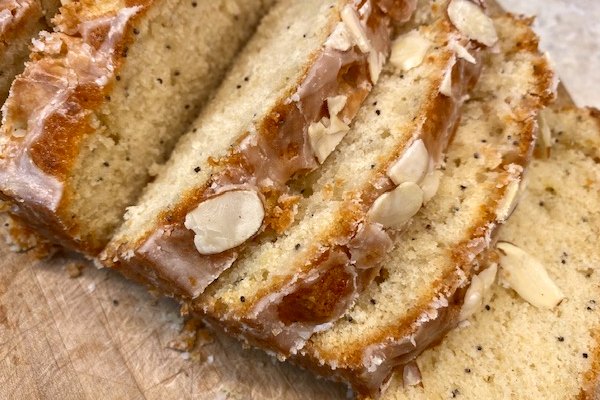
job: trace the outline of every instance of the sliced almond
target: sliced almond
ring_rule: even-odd
[[[428,203],[436,194],[439,188],[440,183],[443,176],[443,172],[439,170],[435,170],[427,174],[420,185],[424,193],[424,204]]]
[[[498,222],[506,222],[516,207],[518,201],[520,185],[520,182],[516,180],[512,180],[508,185],[506,189],[505,194],[503,198],[500,202],[496,212]]]
[[[450,48],[456,53],[457,57],[458,57],[472,64],[476,64],[476,60],[473,55],[471,55],[467,49],[457,41],[452,41],[450,44]]]
[[[387,173],[388,177],[397,185],[406,182],[420,183],[427,172],[430,160],[429,153],[422,139],[417,139],[405,150],[398,160],[397,160],[388,168]]]
[[[329,37],[325,43],[325,46],[341,51],[348,51],[352,47],[353,43],[352,37],[348,31],[345,24],[341,21],[336,27]]]
[[[483,303],[483,295],[484,287],[481,279],[477,275],[472,277],[471,283],[465,295],[464,300],[459,316],[459,321],[464,321],[468,319],[478,311],[481,307]]]
[[[324,118],[319,122],[311,124],[308,129],[309,142],[319,162],[323,163],[327,158],[335,149],[350,129],[350,127],[341,120],[338,115],[343,109],[347,100],[347,96],[340,95],[340,96],[331,97],[327,99],[328,108],[331,118]]]
[[[550,277],[543,265],[535,258],[520,248],[508,242],[499,242],[496,246],[500,254],[501,278],[525,300],[534,306],[540,308],[552,309],[560,303],[565,297],[563,293]]]
[[[552,146],[552,135],[551,130],[544,116],[543,112],[539,114],[538,121],[538,139],[537,146],[542,150],[542,154],[546,159],[550,154],[550,149]]]
[[[328,110],[331,116],[338,116],[345,106],[347,102],[347,98],[349,98],[345,95],[337,95],[339,96],[335,96],[327,98],[327,100]]]
[[[484,300],[489,293],[492,286],[496,280],[497,273],[498,269],[498,265],[496,263],[492,263],[492,264],[478,275],[482,281],[484,288]]]
[[[448,97],[452,97],[452,75],[454,64],[454,63],[446,70],[440,86],[440,93]]]
[[[382,70],[386,60],[385,54],[376,52],[377,51],[371,51],[369,54],[367,59],[369,68],[369,72],[371,79],[372,83],[377,83]]]
[[[350,128],[346,125],[337,127],[328,120],[325,117],[321,122],[313,123],[309,126],[308,132],[310,144],[320,164],[324,163],[328,156],[334,151],[337,146],[343,139]]]
[[[226,192],[204,201],[195,209],[187,214],[184,225],[195,233],[194,243],[199,253],[205,255],[216,254],[237,247],[256,234],[262,225],[265,214],[263,204],[257,192],[250,190],[235,190]]]
[[[498,36],[494,24],[491,18],[487,16],[482,8],[478,5],[469,0],[452,0],[449,5],[447,10],[449,18],[453,25],[462,33],[470,39],[475,40],[487,46],[492,46],[498,42]]]
[[[477,275],[473,276],[470,286],[465,295],[464,301],[459,316],[459,321],[464,321],[468,319],[482,308],[484,302],[489,295],[491,287],[496,278],[497,272],[497,265],[495,263]]]
[[[413,30],[396,39],[393,44],[391,53],[390,62],[401,71],[408,71],[421,65],[424,59],[426,54],[433,44],[431,41],[426,38],[417,30]]]
[[[358,14],[354,8],[350,5],[346,5],[341,12],[341,18],[354,40],[354,41],[361,51],[366,54],[370,52],[372,48],[366,32],[361,22]]]
[[[404,182],[395,189],[382,195],[375,201],[368,214],[371,221],[381,224],[386,228],[401,229],[421,208],[423,204],[423,191],[416,183],[410,182]]]

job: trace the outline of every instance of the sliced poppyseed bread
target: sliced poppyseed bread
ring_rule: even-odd
[[[47,238],[63,246],[94,256],[105,246],[114,230],[121,222],[125,209],[135,201],[148,181],[153,163],[162,162],[222,78],[238,50],[250,36],[273,0],[170,0],[100,1],[84,0],[66,3],[54,19],[55,33],[43,32],[34,42],[30,59],[23,73],[16,78],[3,110],[4,118],[0,136],[0,198],[9,203],[12,215]]]
[[[390,49],[393,21],[407,21],[415,8],[414,0],[326,0],[295,1],[285,0],[279,2],[261,24],[256,35],[241,54],[214,99],[178,144],[171,158],[134,208],[129,209],[125,222],[100,258],[102,263],[167,294],[174,294],[184,298],[194,298],[235,261],[242,250],[264,231],[280,233],[293,221],[300,196],[291,195],[288,182],[317,168],[350,129],[349,125],[379,76]]]
[[[465,326],[450,333],[439,346],[427,351],[416,360],[420,373],[419,386],[403,385],[401,374],[396,374],[385,399],[442,399],[449,398],[480,399],[600,399],[600,251],[596,242],[600,232],[600,169],[598,162],[600,143],[600,119],[596,110],[582,109],[547,110],[544,115],[554,141],[549,158],[534,160],[528,173],[527,187],[514,214],[500,233],[498,242],[500,269],[498,285],[492,286],[486,298],[485,307],[473,316]],[[518,282],[523,273],[529,278]]]
[[[29,48],[32,39],[41,31],[47,28],[50,20],[57,10],[60,4],[60,0],[0,0],[0,103],[3,103],[7,96],[12,82],[15,76],[23,71],[25,63],[29,54]]]
[[[498,52],[490,52],[484,63],[482,74],[468,101],[463,106],[462,119],[448,152],[445,170],[437,194],[415,217],[411,226],[395,240],[396,247],[387,254],[380,275],[360,296],[354,306],[328,330],[314,335],[293,361],[326,377],[348,383],[360,397],[379,397],[394,369],[412,362],[422,351],[435,344],[459,322],[466,287],[479,268],[476,259],[490,244],[497,227],[507,219],[515,203],[524,170],[533,151],[539,110],[554,98],[556,80],[547,60],[538,51],[538,40],[530,27],[532,20],[503,15],[493,19],[499,37]]]
[[[460,118],[460,107],[465,96],[478,79],[482,63],[477,61],[485,48],[459,31],[448,18],[446,10],[448,2],[423,3],[436,9],[429,20],[416,27],[410,27],[395,40],[390,63],[386,66],[378,83],[358,115],[354,125],[336,151],[330,156],[321,169],[297,185],[306,197],[300,202],[297,220],[280,238],[267,237],[245,254],[192,305],[208,320],[257,346],[276,352],[282,358],[297,352],[314,332],[324,330],[345,313],[359,295],[378,274],[381,261],[393,246],[393,239],[410,224],[410,220],[435,193],[446,148]],[[494,43],[497,39],[492,21],[488,17]],[[484,10],[475,8],[482,16]]]

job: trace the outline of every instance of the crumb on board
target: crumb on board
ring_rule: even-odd
[[[65,268],[69,277],[69,278],[74,279],[79,277],[82,275],[84,266],[82,264],[76,263],[68,263]]]
[[[190,318],[185,321],[183,326],[177,337],[167,343],[167,348],[182,352],[191,352],[196,348],[205,346],[214,342],[214,338],[211,332],[207,329],[204,326],[200,320],[195,318]]]

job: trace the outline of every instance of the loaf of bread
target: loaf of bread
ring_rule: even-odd
[[[377,85],[359,113],[354,125],[340,145],[318,172],[296,186],[307,197],[299,203],[299,215],[296,223],[277,239],[269,237],[234,263],[232,268],[194,302],[194,306],[208,319],[254,344],[278,353],[281,358],[296,353],[312,333],[325,329],[345,313],[359,295],[378,274],[382,259],[393,247],[394,238],[410,224],[410,220],[436,192],[446,147],[459,119],[461,103],[478,78],[482,63],[478,61],[482,49],[453,26],[446,16],[446,1],[424,2],[423,7],[436,7],[430,19],[417,27],[410,26],[395,41],[391,61],[385,68]],[[450,89],[443,87],[448,75],[451,80]],[[392,207],[383,213],[377,207]],[[460,50],[464,50],[467,60],[461,57]]]
[[[530,27],[530,20],[504,15],[494,19],[499,39],[498,50],[486,57],[481,78],[463,108],[462,119],[447,155],[446,166],[437,194],[415,218],[408,230],[395,240],[396,246],[386,257],[383,268],[373,284],[358,298],[356,305],[328,330],[314,335],[294,361],[321,374],[350,384],[358,395],[378,397],[394,369],[409,363],[420,353],[440,340],[468,310],[460,312],[466,287],[481,266],[474,261],[489,245],[496,228],[510,215],[519,189],[523,172],[532,152],[538,111],[554,97],[554,76],[545,57],[538,52],[538,40]]]
[[[600,119],[597,110],[579,109],[550,110],[544,114],[554,142],[548,159],[534,159],[528,174],[527,188],[510,222],[500,231],[499,240],[510,244],[499,242],[498,249],[511,249],[510,243],[523,251],[525,269],[540,265],[565,298],[559,304],[549,308],[540,307],[531,294],[544,289],[540,279],[528,279],[522,287],[511,282],[511,277],[506,275],[512,260],[500,256],[499,284],[493,286],[484,307],[462,327],[450,333],[438,347],[427,351],[416,360],[423,380],[416,386],[403,385],[399,374],[394,377],[386,399],[436,399],[440,398],[489,399],[600,399],[600,386],[598,378],[600,371],[600,311],[598,307],[600,279],[600,250],[596,242],[600,232],[600,215],[598,211],[598,199],[600,195],[600,168],[597,163],[600,146]]]
[[[165,293],[193,299],[234,262],[242,251],[263,238],[282,234],[295,218],[301,196],[293,192],[290,183],[319,168],[350,129],[350,125],[365,98],[379,78],[383,64],[389,53],[393,18],[397,21],[406,21],[414,10],[415,0],[326,0],[282,0],[275,6],[261,24],[256,35],[241,54],[213,100],[178,144],[170,159],[135,207],[129,209],[126,221],[100,258],[102,263]]]
[[[55,32],[41,34],[33,43],[31,58],[24,72],[16,78],[4,108],[4,122],[0,134],[0,198],[10,203],[10,212],[42,235],[64,246],[94,256],[104,247],[115,228],[121,223],[126,207],[133,204],[148,181],[154,164],[162,162],[222,78],[232,59],[254,30],[260,18],[274,0],[135,0],[83,1],[66,2],[54,20]]]
[[[15,76],[23,71],[29,52],[31,41],[41,30],[46,29],[51,18],[56,12],[60,4],[60,0],[0,0],[0,103],[4,102],[8,94],[10,86]]]

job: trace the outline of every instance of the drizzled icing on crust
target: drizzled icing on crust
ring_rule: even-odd
[[[63,184],[66,180],[84,134],[93,131],[93,108],[103,100],[103,93],[113,80],[118,64],[118,51],[124,44],[127,28],[131,20],[141,11],[141,6],[120,9],[116,14],[78,23],[76,31],[70,34],[42,32],[33,42],[32,62],[27,64],[25,72],[15,80],[10,96],[3,109],[4,119],[0,144],[3,156],[0,162],[0,197],[13,203],[11,212],[23,218],[43,233],[64,240],[63,244],[70,244],[73,239],[68,237],[62,229],[66,223],[55,214],[63,198]]]
[[[183,225],[185,215],[203,201],[212,197],[218,192],[241,186],[259,193],[264,197],[266,208],[266,222],[259,233],[268,230],[282,233],[293,220],[296,200],[289,198],[287,182],[298,174],[304,174],[317,168],[318,163],[308,137],[308,126],[328,116],[327,98],[344,95],[347,99],[338,117],[347,124],[351,121],[373,86],[373,81],[369,71],[369,54],[374,52],[386,57],[390,49],[390,18],[383,10],[405,10],[400,16],[406,21],[414,8],[414,1],[362,1],[349,2],[360,17],[371,47],[370,53],[365,53],[356,45],[344,51],[324,45],[315,56],[297,86],[257,124],[249,128],[249,132],[236,143],[228,156],[213,161],[215,172],[204,186],[186,195],[174,213],[163,214],[161,222],[132,248],[130,244],[122,244],[108,250],[103,256],[109,265],[138,278],[148,274],[153,280],[144,280],[166,293],[185,298],[195,298],[239,256],[245,244],[217,255],[201,255],[181,239],[193,240]],[[161,249],[169,248],[169,254],[161,254]]]
[[[285,358],[301,349],[312,334],[326,329],[344,314],[360,294],[379,273],[380,264],[387,252],[391,249],[393,241],[400,231],[384,230],[380,225],[366,220],[368,209],[380,195],[392,189],[395,185],[385,174],[388,165],[382,165],[379,177],[372,182],[355,198],[340,206],[342,210],[352,209],[356,210],[338,221],[342,234],[328,239],[328,243],[319,243],[320,252],[311,255],[303,270],[289,279],[280,288],[273,288],[247,311],[240,315],[235,314],[221,316],[221,321],[238,320],[239,328],[229,326],[230,330],[239,331],[250,343],[258,343],[278,353],[280,358]],[[434,103],[436,116],[431,118],[436,122],[417,128],[416,133],[427,145],[435,165],[440,163],[445,149],[453,133],[459,118],[459,111],[464,94],[474,83],[480,71],[479,64],[473,65],[450,57],[446,67],[453,72],[454,79],[453,97],[438,94]],[[308,302],[309,298],[320,298],[318,303]],[[335,275],[336,279],[328,279],[331,274]]]
[[[342,357],[335,353],[335,349],[320,346],[312,341],[293,361],[327,377],[349,383],[361,396],[377,398],[385,388],[391,373],[415,359],[423,350],[436,344],[451,329],[457,326],[460,320],[460,312],[471,278],[478,265],[488,265],[487,256],[493,263],[494,252],[484,252],[494,242],[497,230],[505,218],[507,198],[513,198],[510,188],[512,183],[522,181],[525,165],[531,157],[535,138],[535,116],[538,110],[551,101],[554,96],[551,87],[552,73],[547,63],[539,57],[531,63],[536,66],[536,79],[531,90],[521,97],[517,115],[513,120],[522,133],[519,148],[516,152],[502,151],[502,161],[493,169],[500,173],[499,180],[481,208],[482,212],[476,224],[470,228],[465,239],[453,246],[447,270],[431,290],[416,307],[412,307],[406,314],[375,332],[365,331],[359,343],[346,343],[350,350],[345,350]],[[526,50],[537,55],[537,40]],[[530,30],[529,36],[535,37]]]

